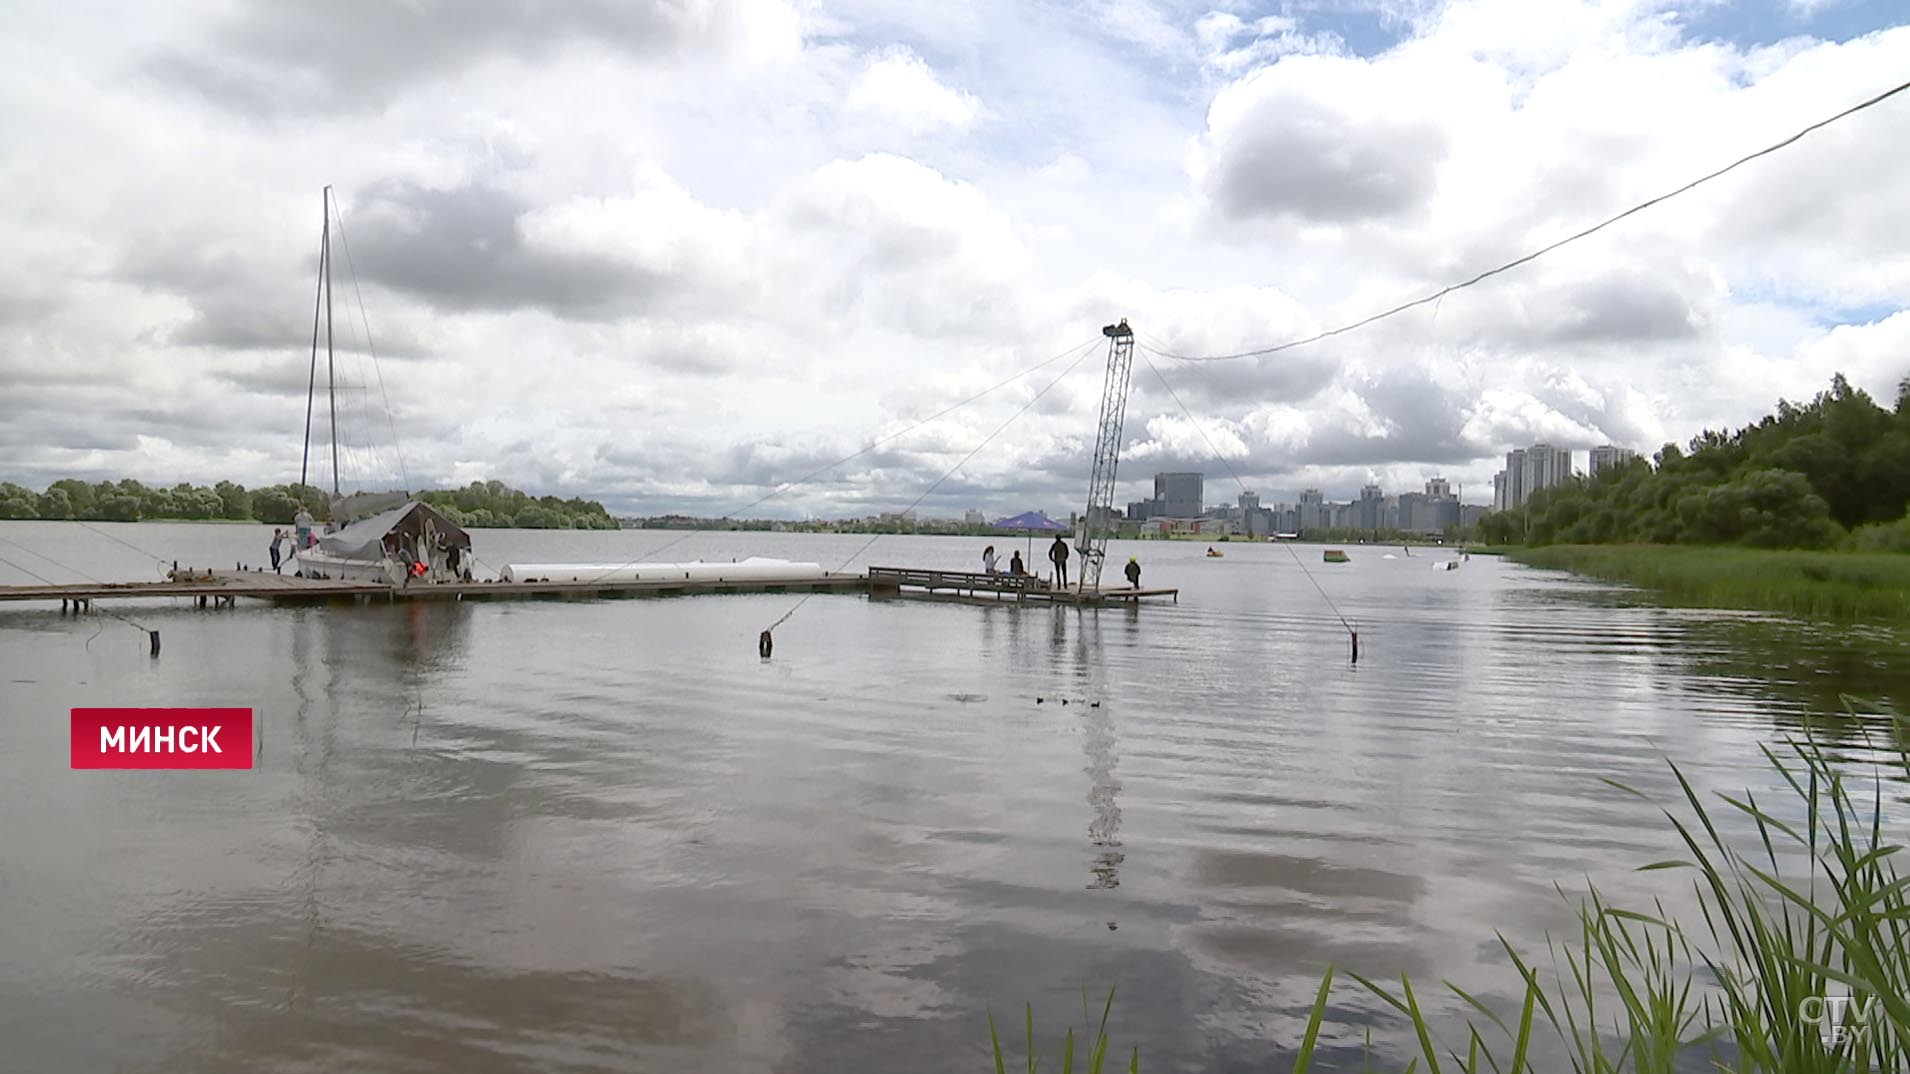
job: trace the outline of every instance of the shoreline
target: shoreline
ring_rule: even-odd
[[[1504,556],[1531,567],[1562,570],[1588,577],[1638,586],[1671,603],[1689,606],[1772,612],[1835,623],[1876,623],[1910,627],[1910,556],[1894,553],[1761,549],[1727,546],[1633,545],[1563,545],[1502,547]]]

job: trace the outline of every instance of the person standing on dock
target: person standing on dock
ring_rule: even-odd
[[[282,560],[281,548],[286,538],[286,534],[282,528],[275,528],[269,548],[270,562],[274,572],[279,574]]]
[[[1068,561],[1070,553],[1067,544],[1061,536],[1057,535],[1049,550],[1048,555],[1055,569],[1056,581],[1059,588],[1065,589],[1068,584]]]
[[[1125,575],[1130,583],[1131,588],[1138,590],[1140,586],[1141,569],[1136,557],[1131,556],[1124,570]]]
[[[994,548],[991,544],[985,548],[982,554],[982,560],[985,574],[994,575],[998,573],[997,556]]]

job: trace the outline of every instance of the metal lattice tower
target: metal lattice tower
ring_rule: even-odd
[[[1113,502],[1125,407],[1129,388],[1134,335],[1124,318],[1117,325],[1104,326],[1103,333],[1110,341],[1087,509],[1078,526],[1076,546],[1081,558],[1078,585],[1083,590],[1099,588],[1106,544],[1113,530]]]

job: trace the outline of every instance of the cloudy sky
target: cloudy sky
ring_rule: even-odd
[[[0,27],[0,478],[37,486],[64,476],[273,483],[297,478],[304,427],[323,186],[334,186],[343,224],[334,244],[339,416],[347,487],[417,487],[495,477],[534,491],[598,497],[620,512],[721,514],[1058,353],[1060,361],[750,512],[794,518],[900,509],[1017,411],[1029,409],[923,504],[926,513],[1072,508],[1083,502],[1103,365],[1099,326],[1123,316],[1158,350],[1193,355],[1265,346],[1353,319],[1509,259],[1910,78],[1910,32],[1900,0],[1453,0],[812,2],[808,0],[221,0],[159,4],[10,3]],[[1835,371],[1888,400],[1910,363],[1910,93],[1523,269],[1360,332],[1266,358],[1199,364],[1152,359],[1193,419],[1137,359],[1119,498],[1138,498],[1156,469],[1206,470],[1210,503],[1238,492],[1213,450],[1269,502],[1314,485],[1341,499],[1371,479],[1399,491],[1442,473],[1482,503],[1504,450],[1542,440],[1583,450],[1607,440],[1648,451],[1821,390]]]

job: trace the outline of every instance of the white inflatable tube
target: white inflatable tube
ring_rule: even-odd
[[[829,575],[818,563],[801,563],[762,557],[753,557],[737,562],[628,563],[516,563],[504,565],[499,572],[500,580],[524,582],[585,582],[678,581],[701,582],[750,581],[818,581]]]

